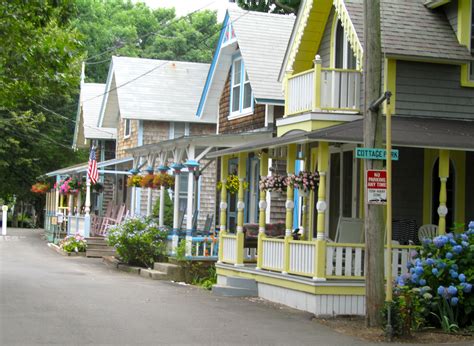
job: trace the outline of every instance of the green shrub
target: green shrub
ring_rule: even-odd
[[[419,252],[413,253],[413,263],[409,263],[409,273],[398,277],[395,290],[412,290],[416,289],[423,306],[427,307],[432,317],[429,322],[440,327],[447,332],[455,331],[460,327],[468,326],[474,319],[474,293],[472,289],[474,278],[474,222],[470,222],[468,231],[461,233],[450,233],[438,236],[431,240],[426,238]]]
[[[108,243],[115,248],[121,260],[127,264],[147,267],[151,267],[153,263],[162,260],[166,254],[167,236],[167,232],[160,230],[157,224],[150,219],[139,217],[127,218],[122,224],[110,228],[108,232]]]
[[[165,198],[164,219],[164,225],[168,227],[168,228],[172,228],[173,224],[174,205],[167,190],[164,194]],[[153,212],[152,212],[154,217],[157,218],[159,217],[160,205],[160,198],[159,196],[153,208]]]

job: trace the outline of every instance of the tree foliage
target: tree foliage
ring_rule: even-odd
[[[174,9],[160,8],[153,10],[142,3],[133,4],[129,1],[119,0],[100,1],[94,0],[76,0],[79,14],[71,24],[84,36],[84,44],[87,50],[87,74],[88,80],[96,82],[104,82],[106,78],[111,55],[200,62],[208,62],[212,59],[212,55],[218,36],[219,27],[216,17],[216,13],[212,11],[201,11],[190,15],[184,18],[176,18]]]
[[[40,1],[0,0],[1,31],[2,43],[0,49],[0,196],[3,200],[15,195],[22,200],[32,199],[29,189],[37,177],[45,172],[77,160],[77,155],[70,150],[70,137],[73,126],[71,121],[45,112],[45,108],[52,109],[75,103],[80,72],[80,61],[83,55],[83,48],[78,33],[69,26],[69,18],[75,14],[75,8],[72,1]]]
[[[296,14],[298,10],[301,0],[238,0],[237,2],[240,7],[247,10],[265,12],[279,13],[281,14],[288,13],[292,13]]]

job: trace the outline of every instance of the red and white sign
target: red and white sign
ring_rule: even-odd
[[[366,178],[367,194],[367,198],[368,204],[386,205],[387,199],[387,175],[385,170],[368,170]]]

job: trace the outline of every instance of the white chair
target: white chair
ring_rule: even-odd
[[[427,224],[422,226],[421,226],[418,231],[418,237],[420,242],[423,242],[423,239],[432,239],[438,235],[438,226],[433,224]]]
[[[337,229],[336,231],[335,242],[342,243],[364,243],[364,220],[355,218],[340,217],[338,223]]]

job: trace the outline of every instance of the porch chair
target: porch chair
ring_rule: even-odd
[[[199,212],[198,210],[195,210],[193,214],[192,221],[192,230],[195,231],[197,230],[197,224],[198,220]]]
[[[211,231],[212,227],[212,225],[214,218],[214,214],[208,214],[206,217],[206,218],[203,230],[203,234],[205,235],[209,235]]]
[[[335,242],[342,243],[364,243],[364,221],[361,219],[344,217],[340,217],[338,223],[337,229],[336,231]]]
[[[422,226],[421,226],[418,231],[418,238],[421,243],[423,242],[423,239],[432,239],[438,235],[438,226],[433,224],[427,224]]]
[[[113,207],[112,203],[109,203],[106,209],[104,216],[95,215],[91,215],[91,234],[94,235],[98,233],[101,227],[104,217],[107,218],[111,217],[113,211]]]
[[[107,231],[110,226],[120,224],[122,221],[126,212],[126,207],[123,203],[122,205],[115,209],[118,211],[115,213],[113,217],[108,218],[104,218],[104,220],[98,233],[98,235],[102,236],[106,236],[107,235]]]

